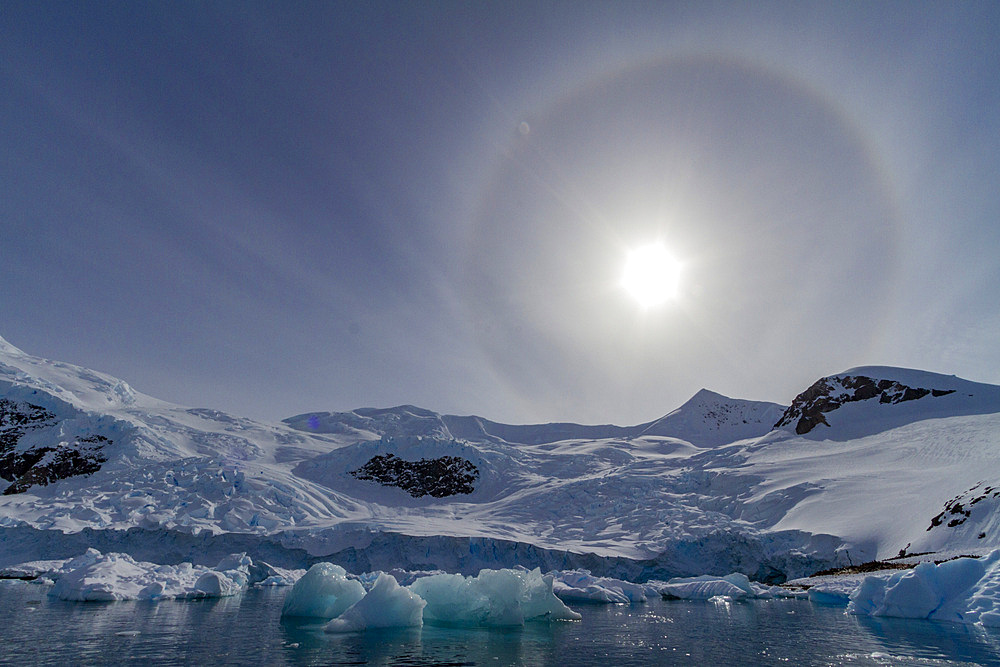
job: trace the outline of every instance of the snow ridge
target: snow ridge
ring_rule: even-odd
[[[0,472],[12,492],[0,497],[0,562],[34,545],[46,553],[73,545],[72,557],[88,546],[145,557],[172,543],[190,563],[198,552],[222,554],[244,551],[271,561],[303,567],[324,558],[357,572],[400,567],[474,573],[483,567],[586,568],[596,575],[633,580],[737,572],[771,583],[828,567],[914,550],[998,548],[1000,539],[984,489],[1000,480],[1000,388],[918,371],[873,366],[832,376],[791,414],[778,404],[733,399],[705,390],[659,419],[635,426],[557,424],[505,425],[478,417],[448,416],[412,406],[303,414],[279,424],[266,424],[208,409],[177,406],[141,394],[116,378],[68,364],[31,357],[4,342],[0,346],[0,397],[8,416],[0,418]],[[807,412],[830,426],[794,432]],[[926,530],[944,506],[948,520]],[[73,455],[93,457],[75,467]]]

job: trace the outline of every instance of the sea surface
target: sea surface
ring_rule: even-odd
[[[397,665],[540,665],[613,667],[635,665],[1000,665],[1000,633],[962,625],[897,619],[869,619],[845,615],[843,608],[818,606],[799,599],[723,603],[655,600],[637,605],[571,605],[584,616],[580,622],[533,622],[520,629],[467,629],[425,626],[421,629],[376,631],[346,635],[326,635],[320,623],[279,617],[286,588],[251,589],[242,595],[219,600],[97,603],[66,602],[48,597],[49,586],[0,580],[0,665]]]

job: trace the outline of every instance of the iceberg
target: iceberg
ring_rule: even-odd
[[[672,599],[703,600],[719,597],[736,600],[745,599],[768,599],[776,597],[795,597],[792,593],[786,592],[779,588],[751,582],[745,574],[733,573],[722,577],[712,575],[684,578],[674,578],[657,587],[663,597]]]
[[[647,587],[640,584],[635,584],[624,580],[605,577],[595,577],[587,570],[568,570],[555,573],[553,591],[557,597],[564,601],[595,603],[632,603],[647,602]]]
[[[467,626],[519,626],[530,620],[579,620],[581,616],[567,607],[553,592],[553,579],[550,575],[543,576],[537,568],[531,571],[508,569],[495,570],[483,568],[475,578],[454,574],[437,574],[416,580],[408,588],[427,602],[422,616],[428,623]]]
[[[829,581],[814,585],[808,589],[806,593],[809,601],[815,604],[831,606],[847,606],[850,601],[850,596],[860,585],[858,581],[846,577],[844,581]]]
[[[247,586],[250,578],[249,569],[252,562],[244,553],[226,557],[215,569],[184,563],[177,565],[163,565],[135,560],[127,554],[117,553],[102,554],[93,548],[81,556],[70,560],[48,574],[56,580],[49,595],[65,600],[83,601],[157,600],[161,599],[223,597],[237,594]]]
[[[330,621],[323,629],[328,633],[343,633],[382,628],[422,627],[422,617],[426,602],[419,596],[408,589],[400,586],[393,576],[384,573],[379,575],[370,591],[336,618]]]
[[[90,547],[85,553],[73,559],[29,562],[5,569],[13,573],[23,573],[54,581],[54,585],[48,595],[70,601],[105,601],[179,599],[221,597],[236,595],[251,585],[290,585],[301,576],[300,571],[288,570],[272,566],[264,562],[255,562],[245,553],[232,554],[223,558],[214,568],[193,565],[187,562],[171,566],[136,560],[126,554],[113,552],[105,554]]]
[[[361,582],[347,578],[345,569],[337,565],[329,563],[317,563],[310,568],[294,585],[285,598],[281,616],[314,617],[332,619],[337,617],[365,596],[365,590]]]
[[[346,572],[337,566],[324,563],[313,566],[296,584],[286,601],[284,615],[305,615],[322,616],[333,613],[345,603],[344,590],[357,599],[325,625],[327,633],[346,633],[376,628],[419,627],[425,623],[466,627],[489,627],[522,626],[526,621],[580,620],[581,616],[565,605],[553,592],[553,576],[541,574],[540,569],[483,569],[475,576],[441,573],[422,576],[406,587],[401,586],[393,575],[382,572],[362,575],[364,582],[376,577],[367,594],[360,582],[346,577]],[[328,603],[323,591],[332,591],[329,595],[336,598],[335,603]]]
[[[1000,550],[995,550],[981,559],[964,557],[938,564],[927,562],[918,565],[912,569],[895,573],[888,577],[868,576],[850,597],[847,613],[858,615],[881,616],[938,620],[1000,627]]]

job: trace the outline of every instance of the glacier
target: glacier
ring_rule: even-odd
[[[214,567],[227,555],[241,552],[275,567],[305,569],[325,561],[351,572],[440,571],[472,577],[484,569],[536,568],[565,573],[552,584],[567,599],[635,599],[639,590],[608,584],[613,579],[638,585],[681,577],[739,574],[768,585],[831,568],[910,553],[955,551],[983,555],[1000,546],[1000,456],[1000,388],[933,373],[887,367],[860,367],[819,380],[788,405],[729,398],[705,389],[663,417],[635,426],[557,424],[503,425],[480,417],[441,415],[415,406],[308,413],[267,424],[210,409],[179,406],[144,395],[117,378],[70,364],[33,357],[0,339],[0,479],[0,567],[38,559],[72,558],[91,548],[160,564]],[[441,470],[456,477],[453,485],[434,484]],[[224,581],[208,578],[204,585],[222,593]]]

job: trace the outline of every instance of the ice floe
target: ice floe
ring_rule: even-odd
[[[745,574],[733,573],[722,577],[711,575],[671,579],[657,587],[662,596],[669,599],[704,600],[721,597],[735,600],[746,599],[768,599],[776,597],[795,597],[794,593],[776,586],[770,586],[751,581]]]
[[[866,577],[859,588],[850,595],[848,613],[859,615],[916,618],[996,626],[1000,626],[1000,550],[995,550],[983,558],[960,558],[939,564],[921,563],[912,569],[895,573],[887,577]]]
[[[652,590],[654,594],[658,594],[658,590],[639,584],[607,577],[595,577],[587,570],[569,570],[554,573],[553,591],[561,600],[570,602],[609,603],[637,603],[646,601],[648,592]]]
[[[179,599],[225,597],[237,594],[251,585],[288,585],[301,576],[299,572],[277,568],[263,562],[255,562],[244,553],[230,555],[224,558],[213,568],[185,563],[166,565],[136,560],[124,553],[103,553],[93,548],[72,559],[30,562],[4,569],[11,574],[37,577],[42,581],[54,581],[49,595],[65,600],[80,601],[105,601]]]

